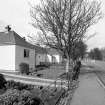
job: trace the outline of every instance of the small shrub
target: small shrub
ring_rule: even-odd
[[[9,89],[16,89],[21,90],[25,89],[27,90],[31,90],[35,87],[33,85],[21,83],[20,82],[16,82],[12,80],[11,81],[7,81],[6,88]]]
[[[25,74],[27,74],[28,76],[29,72],[29,64],[25,63],[21,63],[19,66],[20,69],[20,73]]]
[[[0,105],[13,105],[11,104],[18,101],[19,94],[19,91],[15,89],[13,90],[14,89],[11,89],[7,90],[4,94],[0,96]]]
[[[7,92],[0,96],[0,105],[42,105],[40,104],[41,102],[41,101],[39,97],[33,97],[32,93],[30,91],[24,90],[20,91],[15,89],[11,89],[7,90]]]
[[[49,63],[40,62],[40,65],[36,65],[36,71],[43,70],[46,68],[49,68],[50,67]]]
[[[42,77],[44,75],[42,74],[37,74],[38,77]]]
[[[35,66],[38,67],[43,67],[48,68],[50,65],[50,63],[46,62],[40,62],[40,64]]]
[[[7,79],[5,79],[3,74],[0,74],[0,89],[5,88],[6,80]]]

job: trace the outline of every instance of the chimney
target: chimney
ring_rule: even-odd
[[[8,33],[9,32],[11,31],[11,27],[8,25],[4,28],[7,29]]]
[[[25,39],[27,38],[23,37],[24,40],[27,40]]]

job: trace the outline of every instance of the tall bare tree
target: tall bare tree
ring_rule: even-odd
[[[52,48],[54,48],[66,55],[67,59],[67,68],[66,70],[68,73],[69,69],[70,59],[72,58],[71,56],[74,50],[73,50],[75,47],[75,43],[77,43],[79,41],[84,39],[86,34],[85,34],[91,25],[93,25],[98,22],[102,15],[100,7],[101,7],[101,3],[95,0],[41,0],[39,4],[38,5],[31,8],[31,10],[32,24],[34,27],[39,29],[40,33],[41,43],[43,40],[43,44],[44,44]]]

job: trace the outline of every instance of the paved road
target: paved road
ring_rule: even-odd
[[[93,71],[92,73],[88,73],[80,76],[80,81],[79,86],[75,92],[74,96],[72,100],[71,105],[105,105],[105,88],[103,88],[103,86],[101,82],[97,76]],[[95,71],[105,71],[105,62],[101,62],[98,61],[94,62],[88,62],[89,67],[90,66],[94,66],[96,68],[93,68],[97,70]],[[92,70],[91,68],[90,70]]]
[[[72,101],[71,105],[105,105],[105,91],[103,87],[99,84],[98,79],[96,75],[92,73],[93,74],[88,74],[81,77],[80,78],[79,88],[77,88],[77,89],[72,100]]]

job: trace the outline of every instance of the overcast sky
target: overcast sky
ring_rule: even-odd
[[[35,33],[35,31],[33,27],[29,24],[31,21],[30,15],[29,13],[30,7],[28,3],[28,1],[32,1],[30,2],[36,1],[33,3],[37,3],[39,1],[37,0],[0,0],[0,27],[2,27],[8,24],[11,25],[12,29],[16,31],[16,32],[22,36],[25,36],[30,34],[31,33]],[[105,16],[98,24],[94,26],[90,32],[91,33],[97,32],[96,36],[87,41],[88,47],[90,49],[95,47],[99,47],[100,48],[105,47]],[[102,10],[105,15],[105,0],[102,0]]]

